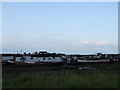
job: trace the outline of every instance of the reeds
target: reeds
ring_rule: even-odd
[[[94,70],[80,70],[76,69],[81,65],[73,66],[64,66],[46,67],[13,67],[7,68],[9,67],[3,67],[3,88],[118,88],[119,86],[119,65],[117,64],[115,65],[95,65],[93,66],[97,68]],[[111,66],[113,68],[109,70],[103,69],[107,66]]]

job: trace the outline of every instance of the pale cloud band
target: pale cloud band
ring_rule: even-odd
[[[114,45],[116,43],[111,43],[108,41],[103,40],[94,42],[90,41],[83,41],[82,44],[87,45],[91,44],[98,45],[102,45],[113,44]],[[117,43],[116,44],[117,46]]]
[[[68,52],[75,53],[95,53],[99,52],[108,53],[113,53],[117,52],[117,46],[118,46],[117,42],[115,43],[110,42],[105,40],[95,41],[84,41],[74,40],[53,38],[49,38],[35,37],[28,39],[27,39],[20,37],[17,36],[13,37],[14,36],[6,37],[8,36],[4,37],[3,42],[3,52],[11,52],[9,51],[17,52],[16,50],[24,49],[22,50],[25,51],[29,51],[27,52],[31,51],[32,52],[36,50],[36,51],[41,50],[46,50],[52,52],[57,52],[70,53]]]

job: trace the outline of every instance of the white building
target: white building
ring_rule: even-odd
[[[14,55],[12,54],[2,54],[2,61],[7,61],[14,60]]]
[[[40,64],[47,63],[62,63],[63,61],[61,56],[57,54],[53,54],[44,52],[45,53],[40,52],[39,54],[35,54],[27,55],[27,54],[23,56],[25,60],[25,63],[30,63],[28,64],[32,63],[30,64],[40,63],[38,64],[42,63]]]
[[[15,62],[24,62],[23,55],[22,54],[19,54],[15,55]]]

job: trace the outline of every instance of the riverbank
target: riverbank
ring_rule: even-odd
[[[25,67],[7,66],[3,67],[3,88],[117,88],[120,86],[118,85],[120,81],[119,80],[120,65],[119,63],[115,63],[113,64],[101,64],[83,65],[79,65],[57,66],[35,66],[29,67],[31,66]],[[91,67],[95,69],[88,69],[90,68],[80,70],[79,67]]]

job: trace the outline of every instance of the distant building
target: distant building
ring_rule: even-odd
[[[37,52],[30,54],[29,52],[28,54],[24,52],[24,54],[2,54],[2,57],[1,58],[3,62],[10,62],[11,61],[15,63],[20,62],[28,63],[28,64],[43,63],[62,63],[63,62],[63,58],[64,54],[49,53],[45,52],[47,51],[42,52],[44,51],[40,51],[38,54]]]
[[[41,52],[28,53],[24,52],[23,54],[2,54],[0,58],[1,61],[2,59],[2,63],[21,63],[19,62],[30,64],[37,64],[52,63],[61,63],[72,64],[76,64],[80,62],[99,62],[114,61],[120,61],[120,54],[104,54],[100,53],[89,55],[81,55],[77,54],[71,55],[67,55],[60,53],[49,53],[46,51],[39,51]]]

